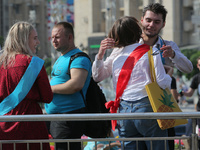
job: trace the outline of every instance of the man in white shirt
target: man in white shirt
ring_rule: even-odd
[[[160,31],[165,27],[166,21],[167,10],[161,4],[157,3],[153,3],[144,8],[142,17],[141,18],[141,23],[143,32],[142,37],[138,43],[150,45],[158,49],[158,53],[154,53],[157,55],[157,54],[161,54],[162,58],[162,63],[168,66],[175,67],[182,72],[186,73],[190,73],[193,69],[193,66],[191,62],[187,57],[182,54],[179,48],[175,42],[171,41],[163,40],[159,35]],[[93,76],[94,80],[99,82],[111,76],[112,72],[112,67],[113,61],[121,52],[123,48],[116,48],[114,49],[109,57],[107,57],[105,61],[103,60],[104,56],[105,53],[107,49],[111,49],[114,45],[114,41],[110,38],[106,38],[101,42],[101,46],[98,53],[95,58],[95,61],[93,62],[92,71]]]
[[[142,15],[141,21],[143,32],[142,37],[139,43],[143,44],[144,43],[158,48],[163,51],[162,55],[163,59],[162,59],[164,64],[170,66],[175,67],[182,72],[186,73],[190,73],[193,69],[193,66],[191,62],[187,57],[182,54],[179,48],[175,42],[171,41],[163,40],[159,35],[160,31],[164,28],[166,22],[166,18],[167,12],[165,8],[161,4],[157,3],[153,3],[144,8],[143,13],[143,17]],[[107,38],[101,42],[101,46],[98,53],[95,58],[95,60],[92,67],[92,72],[94,80],[99,82],[107,78],[111,75],[112,71],[112,63],[115,57],[121,52],[121,48],[113,50],[110,56],[105,59],[107,60],[103,61],[103,58],[106,50],[112,48],[113,44],[114,44],[112,39]]]
[[[166,18],[167,12],[165,8],[161,4],[157,3],[153,3],[144,8],[143,13],[143,17],[142,15],[141,21],[143,33],[142,38],[139,43],[144,43],[158,48],[163,51],[162,56],[164,58],[163,61],[164,64],[170,66],[174,66],[180,71],[185,73],[189,73],[193,70],[193,66],[190,60],[187,59],[180,51],[180,50],[175,42],[164,40],[159,36],[160,31],[165,27],[166,22]]]

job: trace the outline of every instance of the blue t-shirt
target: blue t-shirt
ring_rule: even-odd
[[[73,94],[56,94],[54,93],[52,102],[48,104],[45,104],[45,107],[47,114],[62,113],[68,112],[86,107],[85,106],[82,96],[80,92],[77,92]],[[71,77],[67,74],[68,72],[68,67],[70,59],[71,56],[79,52],[82,52],[78,49],[75,49],[70,51],[64,55],[59,57],[55,63],[52,70],[51,74],[51,78],[50,85],[54,85],[61,84],[67,82],[70,78]],[[91,76],[91,64],[90,60],[86,57],[82,56],[80,56],[75,59],[72,62],[70,66],[70,70],[72,68],[82,68],[87,70],[88,71],[88,75],[84,86],[82,90],[85,97],[87,89],[89,85]]]

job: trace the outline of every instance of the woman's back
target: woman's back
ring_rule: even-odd
[[[148,96],[145,89],[145,85],[151,83],[150,70],[149,65],[148,52],[146,52],[138,61],[135,65],[133,69],[131,74],[130,79],[122,96],[123,101],[124,100],[131,101],[135,101]],[[114,59],[113,64],[113,72],[112,70],[113,78],[113,84],[116,91],[116,87],[119,75],[124,63],[128,57],[132,52],[133,51],[141,45],[142,44],[137,43],[135,44],[129,45],[125,47],[124,48],[119,56]],[[167,86],[169,89],[171,81],[171,77],[165,73],[164,67],[163,67],[160,55],[156,55],[155,57],[154,55],[154,59],[156,74],[156,78],[158,83],[160,87],[165,89]],[[155,48],[154,51],[156,50]]]
[[[42,102],[49,103],[52,99],[53,95],[49,83],[45,69],[43,67],[31,89],[25,98],[12,110],[4,115],[19,115],[38,114],[42,114],[42,111],[40,107],[38,102]],[[0,140],[17,140],[38,139],[48,139],[48,134],[45,122],[0,122]],[[18,84],[23,75],[27,68],[32,58],[25,55],[19,54],[16,56],[15,63],[12,67],[8,67],[5,69],[1,65],[0,72],[0,101],[2,101],[9,95],[10,95]],[[24,150],[27,148],[26,144],[17,144],[16,147],[17,150]],[[3,149],[7,149],[12,150],[14,145],[10,144],[3,144]],[[30,144],[30,150],[39,149],[40,145],[38,144]],[[43,147],[45,150],[49,150],[49,145],[45,143]],[[28,82],[27,80],[27,84],[29,84]]]

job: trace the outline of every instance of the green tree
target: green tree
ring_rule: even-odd
[[[196,49],[187,49],[180,51],[192,62],[193,66],[193,71],[190,73],[183,73],[178,70],[178,72],[177,72],[179,76],[185,75],[188,80],[192,78],[195,74],[199,73],[199,71],[196,66],[197,62],[197,59],[200,55],[200,51]]]
[[[49,75],[51,74],[51,58],[46,58],[45,61],[44,66],[46,70],[48,76]]]

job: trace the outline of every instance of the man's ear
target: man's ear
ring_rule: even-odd
[[[164,28],[166,23],[167,22],[163,22],[163,24],[162,28]]]
[[[71,39],[73,42],[74,38],[73,40],[73,35],[70,33],[68,37],[70,41]]]

